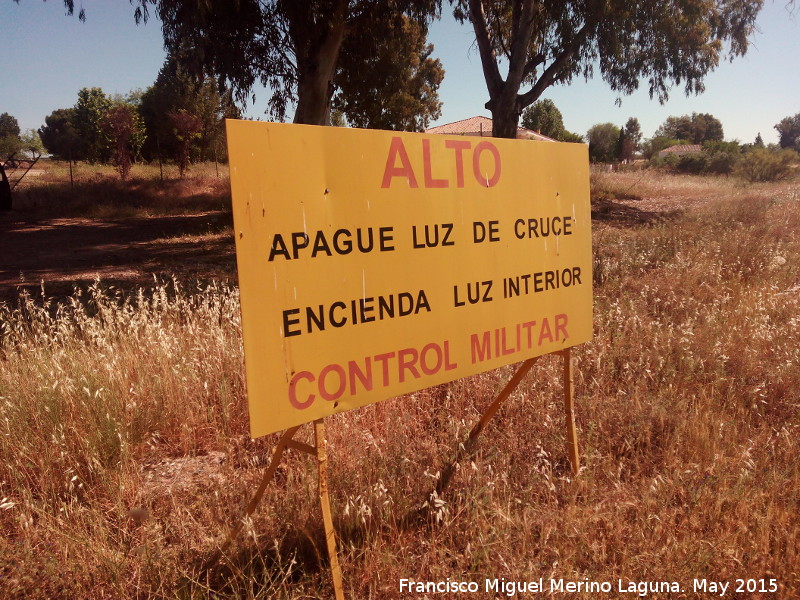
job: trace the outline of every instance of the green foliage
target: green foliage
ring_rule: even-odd
[[[626,123],[624,129],[626,138],[632,141],[634,151],[638,151],[640,147],[642,138],[641,127],[638,119],[634,117],[630,117]]]
[[[22,148],[21,139],[17,136],[7,135],[0,138],[0,161],[3,161],[7,158],[19,152]]]
[[[20,130],[17,119],[7,113],[2,113],[0,116],[0,161],[4,161],[8,157],[19,152],[22,148],[22,142],[19,136]]]
[[[202,122],[196,150],[199,160],[208,160],[220,152],[225,155],[224,130],[224,118],[241,118],[241,112],[235,104],[229,90],[221,92],[213,77],[204,76],[197,80],[183,67],[180,59],[172,56],[167,58],[158,75],[154,84],[142,93],[140,108],[147,137],[142,150],[144,157],[151,160],[160,156],[174,156],[178,154],[181,142],[174,137],[172,124],[168,115],[181,110],[198,116]]]
[[[663,159],[654,156],[651,160],[651,167],[665,167],[677,173],[700,175],[735,175],[749,182],[767,182],[776,181],[790,177],[796,169],[798,153],[790,149],[773,149],[759,148],[749,144],[741,146],[736,142],[706,142],[702,152],[680,156],[670,155]]]
[[[702,144],[707,141],[722,141],[724,137],[722,123],[712,115],[707,113],[692,113],[692,115],[685,115],[677,117],[671,116],[658,128],[655,134],[656,137],[665,137],[684,140],[691,144]]]
[[[188,167],[191,147],[194,142],[200,138],[203,124],[201,118],[182,109],[177,111],[168,113],[168,118],[173,130],[173,134],[178,142],[176,159],[180,172],[180,177],[183,178]]]
[[[703,153],[694,153],[677,157],[675,168],[678,172],[688,174],[699,174],[704,173],[708,165],[708,157]]]
[[[533,104],[525,109],[522,114],[522,126],[528,129],[540,132],[541,134],[563,142],[583,142],[583,137],[578,134],[567,131],[564,126],[562,114],[551,99],[543,99],[537,101]]]
[[[722,152],[736,155],[741,153],[741,145],[736,141],[721,141],[711,140],[713,141],[708,141],[702,144],[703,151],[709,154],[722,153]]]
[[[737,141],[708,141],[703,144],[703,151],[707,158],[707,163],[704,172],[709,174],[726,175],[733,173],[742,156],[742,148]]]
[[[618,159],[622,161],[631,161],[634,157],[635,152],[639,149],[642,135],[638,119],[630,117],[624,127],[620,129],[615,151]]]
[[[603,123],[592,126],[587,133],[587,138],[589,145],[589,154],[591,162],[615,162],[617,157],[617,144],[620,134],[620,128],[612,123]]]
[[[20,144],[21,150],[29,154],[30,157],[34,159],[38,158],[45,150],[43,143],[38,133],[35,129],[30,129],[20,135]]]
[[[46,150],[56,158],[68,160],[75,160],[81,157],[81,151],[82,145],[79,134],[74,124],[75,108],[66,108],[64,109],[57,109],[45,118],[45,125],[39,128],[38,132]]]
[[[119,167],[119,135],[125,135],[125,144],[133,159],[139,155],[145,139],[145,133],[137,105],[139,96],[138,92],[132,92],[126,96],[109,97],[100,87],[80,89],[75,107],[55,110],[45,118],[45,124],[37,132],[43,145],[54,157],[69,160],[85,160],[93,164],[112,162]],[[122,113],[115,110],[121,107],[129,114],[132,121],[129,132],[127,125],[122,129],[127,132],[117,131],[115,123],[122,127]]]
[[[438,118],[442,112],[437,90],[445,75],[440,60],[431,58],[433,46],[426,43],[426,30],[419,23],[402,15],[373,23],[363,23],[348,34],[345,39],[338,65],[336,80],[337,91],[333,100],[333,108],[341,112],[350,124],[357,127],[410,131],[424,131],[432,119]]]
[[[800,152],[800,112],[796,115],[784,118],[777,124],[773,127],[779,132],[779,144],[781,148],[792,148]]]
[[[522,114],[522,126],[528,129],[539,132],[543,135],[559,140],[565,129],[562,114],[551,99],[542,99],[527,107]]]
[[[750,182],[761,182],[776,181],[787,178],[793,171],[794,165],[798,160],[798,154],[793,150],[787,148],[781,150],[755,149],[745,155],[736,169],[736,174]]]
[[[582,135],[565,130],[560,141],[564,142],[577,143],[585,143],[585,139]]]
[[[17,119],[11,115],[5,112],[0,115],[0,138],[11,136],[20,136],[20,128]]]
[[[742,151],[738,142],[710,141],[704,143],[702,152],[678,156],[671,154],[663,158],[658,158],[658,152],[666,147],[688,143],[684,140],[677,140],[661,137],[657,137],[648,141],[645,147],[645,152],[650,154],[650,166],[658,168],[665,167],[678,173],[690,174],[729,175],[733,173],[741,159]]]
[[[738,153],[723,151],[719,151],[710,155],[707,161],[706,172],[711,174],[726,175],[730,175],[735,169],[742,156]]]
[[[102,127],[101,122],[106,113],[112,106],[112,101],[99,87],[81,89],[78,93],[78,99],[74,108],[73,119],[73,124],[81,141],[80,158],[87,160],[91,163],[108,161],[111,154],[110,142]]]

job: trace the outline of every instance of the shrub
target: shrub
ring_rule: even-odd
[[[733,172],[739,160],[739,155],[726,151],[723,151],[712,154],[707,161],[706,172],[709,173],[723,175],[728,175]]]
[[[742,146],[736,141],[728,141],[708,140],[702,144],[703,150],[710,155],[725,152],[734,155],[738,155],[742,150]]]
[[[707,165],[707,158],[705,154],[701,153],[689,154],[679,157],[675,166],[677,171],[681,173],[698,174],[705,172]]]
[[[799,158],[795,151],[788,149],[776,151],[765,149],[754,149],[745,156],[736,170],[737,175],[751,182],[759,182],[776,181],[788,177],[792,171],[792,166]]]
[[[664,157],[659,157],[656,153],[650,160],[650,166],[654,168],[659,168],[669,170],[675,169],[678,163],[679,159],[675,154],[669,154]]]

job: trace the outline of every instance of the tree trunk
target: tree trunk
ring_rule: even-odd
[[[330,103],[332,80],[332,74],[327,74],[321,69],[312,66],[300,73],[297,92],[298,96],[298,101],[294,117],[294,123],[318,125],[328,125],[330,117]]]
[[[347,0],[338,0],[331,18],[331,25],[322,35],[321,39],[314,39],[313,36],[319,35],[319,31],[305,29],[299,24],[292,28],[295,48],[308,48],[308,52],[298,52],[297,60],[298,80],[297,89],[298,101],[293,123],[317,125],[330,125],[330,106],[333,90],[333,80],[340,50],[345,34],[345,21],[347,5]]]
[[[517,130],[520,113],[518,107],[516,90],[507,82],[504,82],[501,93],[495,98],[485,105],[492,112],[492,136],[501,138],[516,139],[517,135]]]
[[[518,91],[526,73],[528,47],[534,20],[532,14],[535,3],[531,0],[525,0],[514,4],[512,18],[514,31],[511,47],[508,76],[504,81],[500,73],[482,0],[469,0],[470,17],[473,27],[490,98],[486,106],[492,113],[493,126],[492,131],[493,137],[516,139],[520,110],[518,100]]]
[[[11,210],[12,206],[12,200],[10,184],[1,163],[0,166],[0,210]]]
[[[531,89],[523,94],[519,94],[522,84],[545,60],[545,54],[531,55],[530,42],[534,27],[535,0],[517,0],[512,6],[512,34],[508,73],[506,80],[501,77],[491,34],[484,9],[485,0],[469,0],[469,14],[473,27],[490,99],[486,106],[493,114],[493,137],[516,138],[518,121],[522,110],[537,100],[548,86],[552,85],[563,68],[569,63],[590,28],[589,23],[584,24],[573,41],[560,51],[549,66],[540,75]]]

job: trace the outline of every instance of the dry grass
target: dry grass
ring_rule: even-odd
[[[773,200],[790,201],[800,201],[800,182],[797,178],[784,184],[758,183],[748,183],[738,178],[725,176],[679,175],[656,169],[644,169],[613,172],[598,169],[592,171],[592,197],[626,201],[630,200],[637,201],[637,206],[644,210],[653,210],[661,212],[680,211],[696,208],[702,208],[708,204],[720,199],[745,199],[752,195],[765,196]]]
[[[428,523],[407,523],[403,517],[425,500],[439,469],[511,371],[510,367],[343,414],[329,420],[331,492],[348,598],[401,598],[398,579],[482,581],[486,578],[591,580],[680,581],[691,599],[694,578],[776,577],[781,598],[800,597],[800,222],[796,183],[739,188],[720,180],[657,178],[634,184],[628,203],[651,202],[650,213],[677,196],[699,199],[681,212],[636,227],[609,219],[595,226],[595,338],[575,351],[577,418],[584,463],[579,477],[571,478],[565,454],[557,359],[543,359],[492,422],[473,461],[462,466]],[[247,438],[237,290],[221,286],[190,290],[173,285],[125,296],[98,286],[57,306],[26,298],[0,312],[0,582],[8,598],[331,598],[311,461],[291,452],[257,512],[222,566],[205,573],[201,568],[255,488],[275,437],[253,442]],[[603,175],[607,189],[626,190],[639,174]],[[569,598],[617,597],[577,593]]]
[[[230,212],[230,197],[227,165],[208,163],[193,165],[183,179],[179,178],[177,166],[164,165],[164,179],[157,164],[133,164],[129,180],[122,182],[113,167],[106,165],[91,165],[78,162],[73,168],[73,179],[71,183],[68,163],[46,160],[36,165],[38,170],[41,166],[42,174],[36,177],[26,177],[14,193],[13,200],[14,212],[31,219],[64,217],[111,218],[140,217],[159,215],[176,215],[218,210]]]

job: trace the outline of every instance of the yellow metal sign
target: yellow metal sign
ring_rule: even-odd
[[[228,120],[227,127],[251,430],[254,438],[349,409],[589,341],[592,334],[592,287],[588,157],[585,145],[469,137],[458,137]]]

